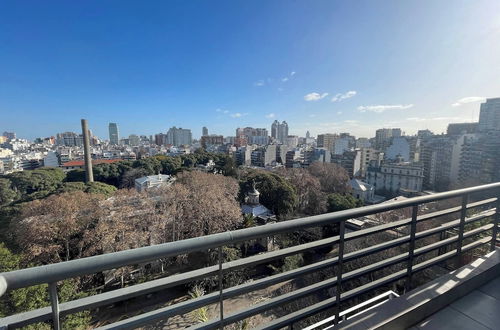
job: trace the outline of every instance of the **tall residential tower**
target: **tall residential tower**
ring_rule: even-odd
[[[271,136],[278,141],[285,144],[288,136],[288,132],[289,130],[288,125],[285,120],[281,123],[277,120],[275,120],[272,125],[271,128]]]
[[[500,130],[500,98],[491,98],[486,100],[486,102],[481,104],[480,110],[479,121],[479,132],[485,132],[495,130]]]
[[[119,134],[118,127],[116,123],[109,123],[108,130],[109,128],[109,138],[110,144],[114,145],[118,145],[119,143]]]

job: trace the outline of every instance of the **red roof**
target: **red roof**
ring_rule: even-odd
[[[98,159],[96,160],[92,160],[92,165],[96,165],[104,163],[113,163],[118,162],[123,160],[121,159]],[[84,161],[82,160],[73,160],[75,161],[70,161],[62,164],[63,167],[69,167],[80,166],[84,166]]]

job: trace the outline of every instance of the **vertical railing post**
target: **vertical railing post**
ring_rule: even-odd
[[[336,296],[336,304],[335,313],[334,324],[338,324],[340,321],[340,307],[342,287],[343,260],[344,252],[344,247],[345,225],[345,220],[340,221],[339,238],[339,249],[338,253],[337,272],[336,277],[337,275]]]
[[[463,239],[466,215],[468,199],[469,198],[468,194],[464,194],[462,197],[462,202],[460,216],[459,231],[458,236],[457,247],[456,268],[458,268],[461,266],[462,252]]]
[[[405,287],[405,292],[410,291],[414,260],[415,241],[417,221],[418,211],[418,204],[412,207],[412,217],[410,225],[410,238],[408,251],[407,272]]]
[[[49,293],[52,311],[52,315],[53,325],[54,330],[60,330],[59,308],[59,304],[57,292],[57,282],[53,282],[49,284]]]
[[[498,230],[498,226],[500,222],[500,190],[497,190],[497,199],[496,204],[495,213],[493,221],[492,236],[490,251],[494,251],[496,247],[496,243]]]
[[[223,252],[222,247],[221,245],[218,249],[218,256],[219,270],[218,274],[219,288],[219,298],[220,318],[220,324],[219,326],[221,330],[225,329],[224,328],[224,321],[223,300],[223,270],[222,266],[223,262]]]

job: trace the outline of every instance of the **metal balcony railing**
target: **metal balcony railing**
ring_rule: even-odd
[[[410,288],[412,276],[418,272],[486,244],[493,250],[496,244],[500,211],[500,183],[490,184],[387,203],[281,222],[257,227],[221,233],[179,241],[20,270],[0,274],[0,296],[11,290],[48,283],[51,306],[6,317],[0,320],[0,328],[15,328],[38,322],[51,321],[55,330],[60,328],[60,317],[85,310],[90,310],[211,276],[219,276],[219,290],[199,297],[124,319],[102,327],[102,329],[114,329],[133,328],[180,315],[211,304],[219,304],[220,316],[207,322],[194,325],[191,329],[205,329],[220,328],[327,289],[335,288],[334,296],[261,325],[259,329],[276,329],[288,326],[321,312],[331,309],[334,322],[346,315],[341,309],[341,303],[360,296],[398,280],[406,280],[406,288]],[[219,264],[198,269],[63,303],[58,302],[57,283],[62,280],[105,271],[128,265],[142,264],[156,260],[211,249],[219,249]],[[222,247],[260,238],[331,224],[338,224],[339,235],[307,243],[227,262],[222,261]],[[222,288],[223,275],[235,270],[260,264],[324,247],[335,247],[337,253],[335,257],[310,264],[295,269],[227,288]],[[324,269],[335,267],[335,276],[282,295],[274,297],[228,315],[223,314],[224,301],[231,298]],[[345,220],[408,207],[412,209],[411,217],[369,228],[346,233]],[[344,244],[349,241],[396,229],[406,226],[410,234],[344,254]],[[344,263],[359,259],[388,249],[408,245],[408,251],[348,272],[343,271]],[[405,263],[405,268],[347,291],[342,290],[343,283],[399,263]],[[451,198],[462,198],[459,206],[426,214],[418,214],[420,205]],[[417,231],[417,224],[451,214],[460,214],[456,219],[422,231]],[[416,240],[447,232],[454,229],[457,235],[416,248]],[[444,247],[452,249],[416,263],[416,258]],[[484,220],[479,227],[466,231],[464,226]],[[482,197],[471,201],[479,192]],[[468,210],[479,210],[474,216]],[[464,244],[464,239],[472,243]]]

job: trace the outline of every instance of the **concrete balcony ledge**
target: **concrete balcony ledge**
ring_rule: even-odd
[[[499,294],[500,288],[500,248],[496,247],[496,250],[448,274],[415,289],[397,298],[390,300],[383,304],[337,325],[332,329],[417,329],[421,328],[444,329],[445,323],[450,327],[452,319],[466,315],[446,307],[455,303],[463,303],[472,302],[476,297],[469,296],[484,288],[495,291],[494,296]],[[486,299],[494,299],[493,303],[500,304],[500,298],[494,298],[486,294]],[[435,318],[444,323],[431,322],[436,312]],[[466,321],[476,322],[469,316]],[[481,324],[489,323],[475,319]],[[497,317],[500,325],[500,316],[497,312]],[[490,313],[486,317],[496,317]],[[462,328],[465,329],[469,327],[464,324]],[[491,307],[497,309],[497,305]],[[431,323],[432,326],[425,327]],[[486,325],[485,329],[490,328]],[[490,307],[492,302],[489,302]]]

